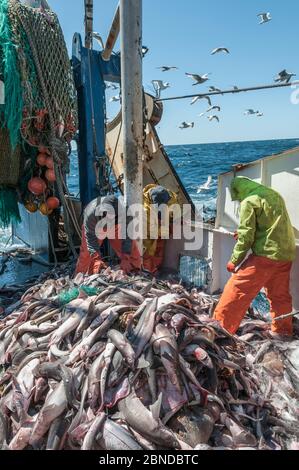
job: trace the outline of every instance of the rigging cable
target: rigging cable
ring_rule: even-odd
[[[280,84],[276,85],[274,84],[251,87],[235,89],[212,92],[194,94],[190,95],[186,95],[164,98],[155,99],[155,102],[171,101],[172,100],[186,99],[198,97],[214,96],[218,95],[233,94],[238,94],[236,93],[255,91],[271,89],[288,87],[295,86],[293,87],[299,86],[299,80],[294,82]]]

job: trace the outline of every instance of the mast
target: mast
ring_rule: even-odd
[[[85,6],[85,47],[88,49],[92,49],[93,43],[93,38],[92,34],[93,30],[93,0],[84,0]]]
[[[142,0],[120,0],[120,20],[121,42],[121,77],[122,99],[123,146],[124,164],[124,193],[126,206],[129,207],[134,204],[142,204],[143,190],[143,104],[142,69]]]

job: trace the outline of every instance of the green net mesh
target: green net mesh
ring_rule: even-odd
[[[74,300],[78,298],[81,289],[87,296],[92,296],[96,295],[100,293],[100,289],[95,288],[87,286],[82,286],[79,288],[74,288],[61,292],[58,297],[58,301],[60,305],[65,305]]]

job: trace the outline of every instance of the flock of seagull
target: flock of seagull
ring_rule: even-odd
[[[220,112],[221,110],[220,106],[212,106],[211,100],[209,96],[201,95],[193,98],[190,104],[193,105],[200,100],[207,100],[209,107],[205,112],[199,114],[199,117],[206,117],[210,122],[215,121],[220,122],[220,119],[218,115],[213,112]],[[152,80],[152,83],[157,99],[160,99],[162,92],[171,86],[170,83],[162,80]],[[205,84],[209,79],[209,73],[202,75],[190,73],[184,73],[187,77],[193,80],[193,86]],[[274,80],[275,83],[289,83],[290,81],[296,74],[289,72],[285,69],[278,73]],[[264,24],[270,22],[272,19],[271,13],[267,12],[265,13],[261,13],[257,15],[261,20],[259,24]],[[229,48],[224,47],[217,47],[211,51],[211,55],[221,54],[230,54]],[[264,113],[258,110],[248,109],[243,114],[247,116],[255,116],[259,118],[263,117]],[[178,70],[178,67],[164,65],[157,68],[164,72],[169,72],[174,70]],[[193,128],[195,124],[194,122],[189,122],[183,121],[178,128],[183,129]],[[222,93],[222,90],[214,86],[209,86],[209,93]],[[238,91],[238,86],[233,86],[233,91]],[[212,112],[214,114],[208,114]]]
[[[219,123],[220,119],[216,112],[221,112],[221,107],[216,105],[213,106],[209,95],[201,95],[193,98],[190,104],[193,105],[200,100],[206,100],[209,107],[205,111],[198,115],[200,117],[206,117],[210,122],[215,121]],[[162,92],[171,87],[170,82],[161,80],[152,80],[151,83],[157,100],[160,99]],[[210,72],[202,75],[193,73],[185,73],[186,77],[191,79],[194,83],[191,85],[195,86],[204,84],[209,80]],[[285,69],[278,73],[274,80],[275,83],[289,83],[296,74],[290,73]],[[272,19],[271,13],[267,12],[256,15],[260,18],[260,25],[270,22]],[[244,113],[245,116],[255,116],[259,118],[263,117],[265,113],[252,109],[247,109]],[[217,47],[211,51],[211,55],[222,54],[230,54],[230,50],[225,47]],[[179,70],[176,66],[163,65],[157,68],[164,73]],[[179,126],[181,130],[195,127],[195,123],[183,121]],[[221,89],[214,86],[209,86],[208,91],[211,93],[222,93]],[[121,100],[120,94],[109,98],[109,102],[117,102]],[[142,46],[142,58],[149,52],[149,48],[145,46]],[[107,88],[111,88],[113,90],[118,90],[118,85],[111,83],[106,85]],[[232,86],[234,91],[238,91],[240,89],[236,86]]]

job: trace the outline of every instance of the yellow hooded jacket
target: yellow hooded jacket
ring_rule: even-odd
[[[151,256],[155,256],[157,245],[157,239],[150,239],[150,233],[158,233],[158,238],[162,238],[164,235],[169,233],[169,227],[164,227],[159,223],[157,223],[157,217],[151,217],[151,211],[155,210],[153,206],[153,201],[151,195],[152,190],[159,186],[155,184],[149,184],[144,188],[143,193],[143,205],[146,212],[146,233],[144,241],[144,254],[147,254]],[[167,190],[171,199],[167,202],[167,206],[170,207],[175,204],[178,204],[178,197],[173,191]],[[171,219],[171,213],[170,216]]]
[[[241,202],[240,209],[240,219],[238,231],[238,241],[235,247],[232,255],[231,262],[236,265],[240,264],[246,256],[249,249],[251,249],[255,255],[266,257],[273,260],[280,261],[294,261],[296,254],[296,248],[294,232],[287,210],[284,200],[281,195],[274,190],[245,177],[235,177],[231,184],[231,192],[232,200],[237,200]]]

